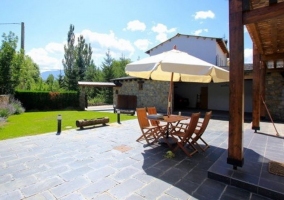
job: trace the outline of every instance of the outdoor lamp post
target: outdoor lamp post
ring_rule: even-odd
[[[59,115],[57,117],[57,135],[60,135],[61,131],[61,125],[62,117],[63,116]]]
[[[117,123],[121,124],[120,123],[120,110],[117,110]]]

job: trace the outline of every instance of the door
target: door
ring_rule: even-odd
[[[207,109],[208,105],[208,87],[201,87],[200,98],[200,108],[203,109]]]

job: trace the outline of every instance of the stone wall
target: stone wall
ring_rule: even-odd
[[[5,105],[4,106],[9,104],[9,95],[0,95],[0,106],[3,105],[1,106]]]
[[[265,101],[269,111],[273,119],[273,120],[277,120],[284,121],[284,78],[280,73],[276,72],[272,72],[272,73],[266,75],[266,86],[265,91],[266,95]]]
[[[145,80],[141,81],[133,80],[125,80],[127,81],[122,81],[122,86],[120,87],[114,87],[114,90],[113,101],[116,106],[117,102],[117,96],[118,94],[129,95],[136,95],[137,97],[137,107],[147,107],[154,106],[156,107],[158,112],[166,112],[167,110],[167,104],[169,88],[169,82],[159,81]],[[139,82],[143,82],[144,83],[139,83]],[[139,85],[143,87],[139,87],[139,86]]]

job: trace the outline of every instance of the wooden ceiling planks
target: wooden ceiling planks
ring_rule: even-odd
[[[244,0],[246,7],[243,13],[243,24],[246,25],[248,31],[259,53],[263,55],[262,58],[265,59],[272,58],[276,60],[283,59],[284,47],[284,33],[283,35],[284,27],[284,0],[277,0],[279,1],[271,0]]]

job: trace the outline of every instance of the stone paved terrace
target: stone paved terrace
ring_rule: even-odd
[[[212,119],[203,138],[212,146],[204,153],[199,153],[190,158],[185,156],[182,151],[178,151],[175,158],[171,159],[164,158],[165,153],[169,150],[166,146],[154,145],[148,147],[144,141],[140,142],[134,141],[141,135],[137,120],[124,121],[120,124],[114,123],[107,126],[81,130],[75,129],[64,131],[59,135],[55,133],[50,133],[0,141],[0,199],[23,199],[27,200],[48,199],[69,199],[136,199],[165,199],[248,199],[252,200],[269,198],[259,195],[257,189],[252,192],[247,190],[250,185],[244,189],[238,188],[231,184],[234,178],[251,177],[250,172],[255,171],[252,164],[259,161],[253,159],[253,155],[258,155],[263,153],[261,162],[264,161],[259,171],[252,180],[259,178],[261,172],[273,177],[267,179],[277,183],[279,187],[284,189],[284,177],[267,174],[264,166],[268,159],[283,160],[284,144],[282,139],[255,133],[250,128],[250,123],[244,124],[245,162],[244,167],[233,172],[232,166],[226,164],[227,148],[228,121]],[[262,123],[260,127],[267,127],[262,130],[271,133],[275,133],[270,123]],[[269,140],[275,145],[269,150],[269,154],[265,154]],[[279,130],[283,131],[283,124],[279,124]],[[216,167],[216,163],[220,164],[223,168]],[[282,152],[281,156],[272,152]],[[249,149],[257,146],[259,150]],[[273,196],[274,200],[282,196]],[[214,179],[208,178],[209,173]],[[222,172],[228,172],[225,176]],[[250,178],[244,181],[250,182]]]

